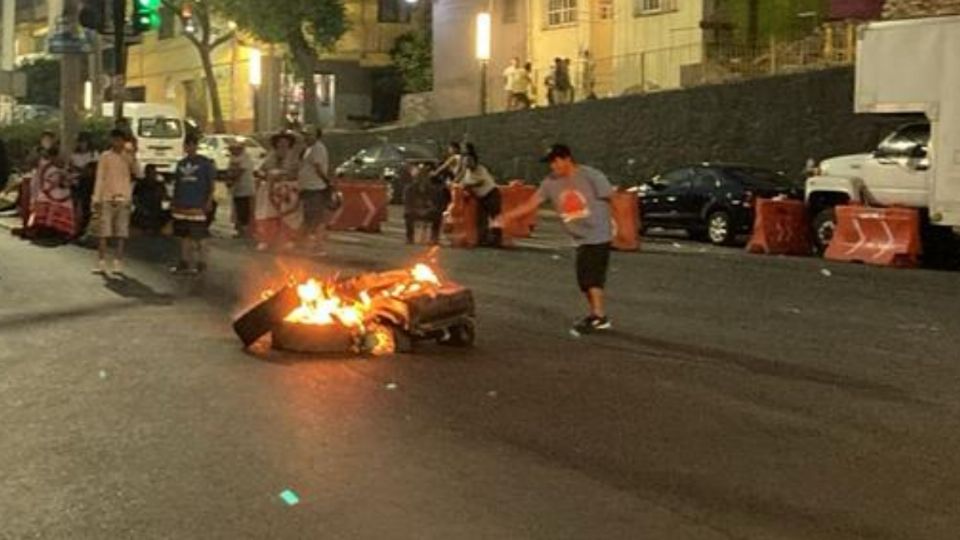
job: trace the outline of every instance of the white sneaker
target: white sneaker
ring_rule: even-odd
[[[107,272],[107,264],[105,260],[99,259],[97,265],[95,268],[91,270],[91,273],[105,275]]]
[[[112,273],[116,275],[123,275],[124,269],[123,262],[118,259],[114,259],[112,267]]]

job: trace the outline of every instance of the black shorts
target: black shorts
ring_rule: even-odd
[[[303,211],[304,226],[309,230],[313,230],[325,222],[325,217],[328,210],[329,201],[331,192],[328,188],[323,190],[304,190],[300,191],[300,195]]]
[[[250,225],[251,221],[253,202],[253,198],[248,196],[246,197],[234,197],[233,199],[236,224],[241,227],[246,227]]]
[[[203,221],[198,221],[178,219],[174,219],[173,230],[175,236],[181,238],[197,240],[201,240],[209,237],[209,228],[207,223]]]
[[[610,257],[611,243],[591,244],[577,246],[576,255],[576,271],[578,284],[581,290],[585,292],[593,288],[603,289],[605,286]]]

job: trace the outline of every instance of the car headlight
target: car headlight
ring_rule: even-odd
[[[393,177],[397,176],[397,170],[391,167],[385,167],[383,170],[382,175],[385,177]]]

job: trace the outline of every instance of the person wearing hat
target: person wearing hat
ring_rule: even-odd
[[[604,174],[597,169],[579,164],[575,161],[571,149],[564,144],[554,144],[541,161],[550,164],[551,174],[544,179],[535,194],[523,205],[501,216],[502,222],[510,222],[536,211],[542,202],[549,200],[561,216],[564,226],[576,243],[576,274],[579,287],[588,301],[590,314],[573,325],[571,333],[576,336],[612,328],[611,323],[605,312],[604,293],[612,241],[611,218],[609,203],[613,188]]]
[[[236,234],[237,238],[245,238],[249,237],[255,190],[254,172],[256,168],[252,157],[247,152],[243,140],[236,138],[231,140],[229,147],[230,156],[227,173],[227,184],[231,192]]]
[[[258,181],[254,204],[254,233],[258,241],[257,250],[264,251],[272,244],[282,244],[285,249],[290,249],[302,223],[302,213],[300,208],[298,178],[300,163],[294,148],[297,142],[295,136],[288,132],[282,132],[271,137],[272,152],[266,158],[256,174]]]

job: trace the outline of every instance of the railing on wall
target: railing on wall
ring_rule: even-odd
[[[852,23],[831,23],[820,26],[815,33],[799,39],[781,41],[773,38],[761,46],[752,47],[730,43],[694,43],[649,50],[630,54],[594,59],[584,57],[570,60],[570,78],[573,86],[572,101],[603,98],[731,82],[766,76],[829,68],[853,63],[856,45],[856,25]],[[549,70],[542,68],[533,71],[536,90],[533,94],[536,106],[548,106],[547,91],[544,82]],[[570,103],[569,94],[554,102]]]

